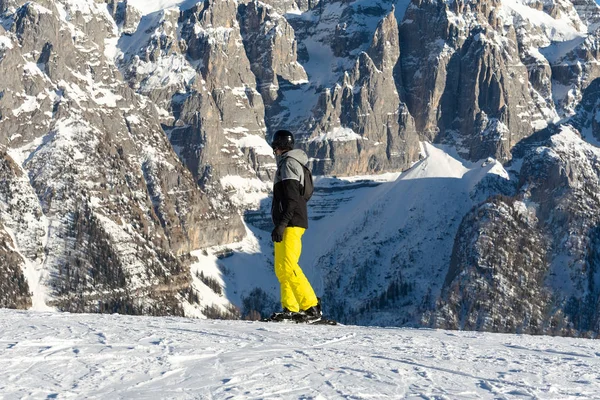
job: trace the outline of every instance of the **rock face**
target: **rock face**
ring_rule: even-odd
[[[595,4],[588,2],[528,2],[516,4],[496,0],[480,2],[411,1],[405,2],[374,0],[366,4],[359,2],[204,2],[182,11],[168,10],[147,14],[133,36],[120,38],[120,48],[125,50],[119,64],[131,87],[150,98],[164,110],[162,122],[182,160],[204,187],[230,176],[268,180],[273,167],[267,148],[243,146],[266,137],[279,128],[287,128],[298,134],[317,174],[350,175],[404,170],[420,158],[418,141],[423,139],[452,144],[469,160],[491,157],[506,161],[511,158],[510,150],[522,139],[562,117],[571,116],[585,89],[598,75],[595,60]],[[236,162],[229,161],[234,153]]]
[[[116,27],[105,6],[92,3],[44,3],[28,2],[18,8],[4,23],[0,68],[5,84],[0,96],[0,143],[4,146],[2,200],[3,237],[10,231],[20,255],[6,251],[6,257],[16,260],[10,267],[18,267],[22,256],[29,263],[48,266],[51,278],[44,284],[53,288],[52,298],[46,300],[60,309],[75,311],[117,311],[135,313],[183,313],[179,297],[189,289],[191,278],[185,260],[178,258],[199,247],[233,241],[242,235],[241,221],[213,206],[190,172],[182,165],[162,129],[155,106],[123,84],[120,73],[106,57],[116,39]]]
[[[306,71],[297,60],[297,43],[293,29],[286,19],[274,12],[272,8],[256,2],[251,2],[247,4],[239,4],[238,15],[242,23],[240,27],[245,49],[251,64],[252,73],[256,76],[257,88],[266,104],[271,105],[277,100],[280,88],[279,81],[287,82],[291,84],[308,83]]]
[[[132,35],[136,30],[141,18],[141,12],[137,9],[128,4],[127,0],[120,2],[115,0],[110,0],[108,3],[108,10],[112,16],[121,32],[127,35]]]
[[[600,21],[600,17],[597,12],[597,3],[592,0],[573,0],[571,1],[578,15],[582,22],[589,26],[593,28],[597,28]]]
[[[306,145],[308,153],[316,155],[313,168],[326,174],[358,175],[367,173],[406,169],[419,157],[418,137],[413,119],[405,104],[401,102],[394,79],[393,72],[400,56],[399,52],[397,22],[392,12],[381,21],[377,29],[373,41],[367,52],[362,52],[356,62],[353,69],[345,74],[342,84],[323,92],[316,108],[318,114],[314,121],[316,125]],[[332,132],[324,134],[320,132]]]
[[[406,11],[405,22],[400,27],[401,47],[406,56],[402,60],[400,73],[406,85],[407,101],[409,109],[415,118],[417,130],[424,133],[429,140],[438,140],[456,144],[463,155],[473,160],[491,156],[503,160],[510,159],[510,149],[521,139],[533,133],[539,112],[531,93],[526,66],[521,59],[528,59],[528,54],[519,50],[522,41],[517,32],[518,25],[513,23],[511,14],[504,10],[500,1],[456,2],[449,4],[438,2],[416,2]],[[540,119],[545,122],[552,115],[541,115]]]
[[[600,330],[600,319],[598,311],[599,237],[599,222],[600,200],[597,194],[600,183],[600,153],[597,147],[587,144],[571,126],[547,131],[547,138],[535,143],[525,155],[517,195],[488,200],[470,212],[463,220],[455,241],[451,264],[433,322],[435,326],[508,332],[548,333],[564,335],[592,335]]]
[[[262,96],[257,90],[257,82],[244,48],[242,35],[237,18],[238,3],[234,1],[200,2],[186,11],[164,10],[144,16],[133,36],[121,36],[119,45],[124,51],[117,61],[131,88],[150,99],[159,109],[161,123],[180,159],[210,196],[219,198],[219,202],[214,204],[220,215],[227,215],[232,207],[227,198],[220,195],[232,177],[269,181],[274,167],[272,151],[265,141],[264,105]],[[240,229],[236,235],[243,234]]]
[[[418,133],[398,88],[401,84],[394,78],[394,71],[400,59],[398,24],[392,3],[374,2],[368,5],[354,4],[321,4],[300,16],[288,18],[298,41],[298,59],[308,74],[308,83],[282,86],[276,101],[267,108],[267,124],[274,128],[283,124],[302,137],[302,146],[312,158],[312,168],[318,174],[352,175],[405,169],[419,158]]]
[[[439,304],[434,326],[454,329],[479,330],[498,332],[519,332],[533,334],[543,334],[547,319],[546,310],[550,302],[550,292],[543,283],[548,267],[546,263],[548,244],[546,237],[538,229],[535,215],[530,215],[525,204],[506,197],[497,197],[471,211],[463,220],[456,237],[449,270]]]
[[[2,204],[7,206],[1,210],[0,237],[0,272],[3,278],[0,282],[0,308],[27,308],[31,306],[29,287],[23,273],[24,259],[15,249],[16,247],[12,237],[6,231],[5,223],[14,223],[13,228],[20,234],[27,229],[27,225],[35,222],[29,220],[30,215],[22,215],[18,221],[10,221],[4,218],[4,214],[10,212],[13,207],[19,207],[19,203],[24,201],[19,194],[19,185],[15,185],[14,181],[22,177],[17,175],[22,175],[16,166],[4,151],[4,154],[0,154],[0,190],[2,198]],[[34,246],[28,250],[34,252],[39,249]]]
[[[597,332],[599,327],[598,323],[597,306],[599,289],[597,285],[598,263],[598,213],[600,202],[597,193],[600,183],[600,154],[597,148],[583,142],[577,132],[568,128],[562,128],[559,134],[552,136],[540,149],[525,160],[521,178],[526,188],[524,196],[539,205],[538,212],[542,225],[551,240],[552,256],[550,260],[549,282],[556,290],[560,305],[559,309],[572,325],[568,326],[583,332],[590,330]]]
[[[0,299],[0,308],[28,309],[32,304],[28,285],[22,271],[23,265],[23,258],[11,248],[13,244],[11,239],[7,234],[2,226],[0,233],[0,273],[5,277],[0,284],[0,291],[3,295]]]

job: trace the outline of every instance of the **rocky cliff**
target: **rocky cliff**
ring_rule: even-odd
[[[533,147],[525,153],[516,196],[493,198],[474,208],[463,220],[455,240],[450,267],[438,306],[439,310],[434,322],[436,326],[511,332],[595,335],[599,331],[598,306],[598,232],[598,215],[600,203],[597,193],[600,180],[600,153],[597,148],[585,142],[574,128],[568,126],[547,130],[546,137],[528,144]]]
[[[44,283],[54,291],[48,301],[61,309],[81,311],[115,310],[133,312],[182,313],[178,298],[189,287],[190,275],[182,256],[199,247],[231,241],[244,234],[237,211],[226,202],[212,203],[190,171],[182,165],[160,123],[159,108],[147,97],[139,95],[126,84],[111,58],[119,39],[117,26],[105,4],[89,2],[49,2],[3,3],[0,67],[3,85],[0,97],[0,140],[3,150],[1,208],[4,238],[11,235],[13,251],[5,256],[15,260],[10,267],[18,267],[21,258],[45,271]]]

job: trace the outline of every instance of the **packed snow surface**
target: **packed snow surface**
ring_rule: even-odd
[[[441,399],[530,398],[557,399],[597,397],[600,392],[600,342],[594,340],[433,330],[393,329],[346,326],[318,326],[236,321],[197,320],[193,319],[50,313],[0,310],[0,396],[4,399],[33,398],[168,399],[222,399],[281,398],[285,399],[382,398],[437,398]]]

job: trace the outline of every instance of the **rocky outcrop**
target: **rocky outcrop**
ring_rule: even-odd
[[[518,192],[515,197],[499,197],[485,202],[470,212],[463,220],[456,238],[450,267],[432,324],[436,326],[451,328],[572,335],[594,335],[600,327],[598,312],[598,277],[600,273],[599,222],[600,200],[597,195],[600,183],[600,153],[597,148],[584,142],[577,131],[569,126],[548,130],[547,136],[536,143],[532,141],[524,157]]]
[[[131,5],[125,0],[120,2],[117,0],[108,0],[108,10],[115,21],[119,29],[123,34],[132,35],[136,31],[142,16],[140,11]]]
[[[266,6],[256,1],[245,4],[240,4],[239,9],[240,28],[246,52],[251,63],[251,69],[257,81],[257,88],[267,106],[273,105],[279,96],[280,82],[295,85],[308,82],[306,71],[297,60],[297,43],[293,29],[286,19],[274,12],[272,8]]]
[[[144,17],[144,22],[130,38],[121,38],[122,48],[126,51],[118,63],[131,87],[157,104],[161,114],[162,124],[179,156],[201,186],[215,194],[221,190],[220,180],[226,176],[259,177],[268,181],[273,167],[272,151],[265,142],[264,105],[244,47],[239,23],[236,18],[238,6],[236,1],[213,1],[199,3],[180,14],[174,11],[161,11]],[[154,29],[154,34],[147,36],[148,25]],[[227,207],[223,207],[219,212],[224,212]]]
[[[599,269],[598,258],[598,233],[600,201],[596,193],[600,186],[600,154],[597,148],[584,142],[578,132],[568,127],[563,127],[526,159],[522,171],[523,196],[537,204],[537,212],[543,227],[551,241],[552,255],[549,259],[549,273],[545,282],[554,289],[554,301],[552,311],[554,315],[564,315],[568,322],[559,327],[563,332],[573,329],[579,332],[598,331],[597,301],[600,288],[597,287]]]
[[[9,234],[5,231],[4,227],[0,225],[0,273],[4,277],[0,282],[0,308],[28,309],[32,303],[27,281],[23,274],[24,260],[18,253],[14,251],[14,244]]]
[[[405,104],[401,101],[394,79],[393,72],[400,56],[397,24],[393,11],[379,24],[370,48],[365,52],[361,53],[352,70],[345,74],[342,84],[324,91],[314,111],[315,116],[312,131],[305,144],[308,154],[315,155],[312,168],[319,174],[357,175],[366,173],[405,169],[419,157],[418,137],[413,120]]]
[[[548,240],[539,230],[536,219],[523,203],[507,197],[497,197],[474,209],[463,219],[455,240],[449,270],[441,297],[436,306],[437,312],[432,325],[442,328],[537,334],[545,333],[547,326],[547,308],[550,301],[550,291],[543,285],[548,268],[547,261]]]
[[[577,60],[594,60],[595,39],[591,36],[577,49],[558,57],[564,47],[552,48],[554,41],[575,37],[584,38],[588,16],[582,21],[580,14],[592,15],[592,5],[574,5],[569,2],[532,2],[519,6],[493,0],[481,2],[412,1],[406,10],[396,10],[391,2],[376,2],[368,5],[351,3],[244,2],[200,3],[180,14],[160,12],[143,18],[148,22],[133,36],[143,38],[148,26],[157,27],[146,46],[127,49],[120,65],[132,87],[151,98],[165,110],[165,126],[186,165],[203,185],[231,175],[268,180],[270,159],[267,151],[229,145],[244,143],[284,127],[297,133],[313,161],[315,173],[345,175],[402,170],[417,160],[416,138],[455,144],[462,155],[472,160],[491,156],[503,160],[511,159],[510,149],[520,141],[568,112],[581,99],[579,94],[596,77],[595,62],[583,62],[581,68],[573,68]],[[394,65],[379,66],[385,45],[395,49],[388,54]],[[252,166],[249,170],[222,157],[232,154]],[[165,65],[174,61],[180,71],[175,82]],[[560,20],[569,30],[558,33],[549,20]],[[573,86],[575,95],[562,98],[560,87]],[[380,98],[387,105],[380,109],[365,98]],[[387,78],[384,86],[367,59]],[[223,60],[237,60],[224,75]],[[383,121],[391,112],[398,115],[393,122]],[[202,124],[195,122],[197,108],[201,110]],[[234,118],[230,110],[232,102],[237,104]],[[532,19],[526,16],[529,11],[539,13]],[[180,114],[193,108],[194,115]]]
[[[406,11],[405,20],[399,28],[402,57],[396,72],[396,78],[405,83],[404,91],[408,108],[415,120],[416,129],[429,140],[435,140],[438,131],[436,114],[442,94],[440,89],[444,87],[446,78],[446,67],[451,50],[445,46],[446,41],[451,39],[449,35],[458,33],[451,30],[447,15],[447,6],[440,2],[417,2],[410,5]]]
[[[600,140],[600,117],[598,117],[598,113],[600,110],[600,100],[598,96],[600,92],[600,78],[597,78],[588,85],[581,95],[581,101],[575,108],[575,113],[568,121],[569,125],[580,131],[585,138]]]
[[[316,9],[322,8],[324,3],[323,0],[267,0],[262,3],[267,4],[272,7],[280,14],[304,12],[311,10]]]
[[[465,157],[474,160],[490,156],[503,160],[510,159],[510,149],[521,139],[531,134],[535,129],[532,123],[538,113],[530,94],[529,83],[521,77],[527,77],[527,68],[520,61],[519,42],[513,26],[505,23],[497,12],[502,4],[496,0],[475,3],[456,2],[449,4],[438,2],[417,2],[407,9],[404,23],[400,27],[401,47],[403,54],[398,72],[405,83],[408,109],[415,118],[416,128],[427,139],[454,143]]]
[[[591,0],[570,0],[579,17],[585,24],[594,28],[594,29],[598,27],[600,23],[600,15],[598,15],[598,5],[595,1]]]
[[[0,307],[25,309],[32,305],[28,284],[23,272],[26,263],[22,255],[17,252],[13,238],[7,231],[7,227],[18,238],[23,242],[22,251],[33,257],[40,256],[42,251],[41,240],[45,232],[38,230],[37,220],[42,216],[37,201],[32,201],[30,193],[22,193],[28,191],[24,183],[23,174],[4,150],[0,155],[0,272],[3,277],[0,281]],[[33,237],[37,232],[38,237],[31,241],[27,240],[29,231],[33,231]],[[25,213],[19,212],[24,207]],[[32,204],[34,209],[28,208]]]
[[[0,154],[0,216],[3,222],[4,228],[10,230],[22,255],[33,260],[42,258],[44,254],[44,241],[46,236],[47,226],[44,213],[42,209],[37,196],[30,184],[28,177],[4,149]]]
[[[600,46],[600,31],[597,31],[584,38],[574,39],[575,47],[565,54],[552,58],[552,74],[553,84],[560,88],[565,88],[566,93],[557,99],[557,106],[567,117],[575,114],[576,108],[582,99],[585,89],[596,79],[600,77],[600,68],[597,61],[600,54],[599,50]]]

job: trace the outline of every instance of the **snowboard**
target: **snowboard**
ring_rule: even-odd
[[[306,321],[295,319],[282,319],[280,320],[276,319],[270,318],[264,318],[259,321],[264,322],[284,323],[289,324],[296,324],[319,325],[338,325],[337,321],[330,319],[326,318],[322,318],[316,321]]]
[[[322,318],[320,320],[312,322],[305,322],[306,324],[315,325],[338,325],[338,322],[334,320],[330,319]]]

